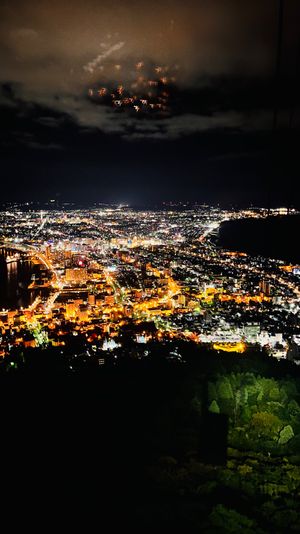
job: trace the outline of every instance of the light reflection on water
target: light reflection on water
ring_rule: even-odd
[[[31,261],[21,258],[16,261],[6,262],[7,255],[8,257],[14,253],[8,250],[2,249],[0,252],[0,309],[5,308],[15,309],[22,307],[26,307],[33,302],[37,294],[37,290],[29,290],[27,289],[30,282],[34,267]]]

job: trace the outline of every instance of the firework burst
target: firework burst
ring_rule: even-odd
[[[93,101],[97,103],[109,106],[118,111],[126,111],[141,115],[154,115],[162,117],[168,117],[172,112],[174,99],[176,92],[176,76],[178,69],[177,65],[171,67],[166,65],[146,66],[144,61],[138,61],[131,71],[131,75],[127,81],[122,81],[120,76],[113,75],[113,71],[121,74],[122,68],[121,64],[113,65],[110,71],[109,77],[117,79],[102,85],[95,84],[88,89],[88,97]],[[128,69],[126,66],[126,73]]]

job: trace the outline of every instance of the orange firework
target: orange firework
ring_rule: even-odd
[[[100,97],[104,97],[107,93],[107,89],[104,87],[103,87],[99,89],[98,92],[98,93]]]
[[[147,71],[144,62],[140,61],[135,64],[136,74],[133,79],[127,82],[126,86],[121,82],[120,77],[115,75],[115,78],[119,78],[118,83],[110,85],[110,87],[92,88],[88,90],[88,94],[91,98],[100,97],[106,97],[104,103],[109,103],[115,108],[131,110],[142,115],[146,113],[157,113],[164,117],[171,109],[171,97],[173,100],[173,94],[175,88],[173,84],[176,80],[174,73],[174,67],[164,66],[151,66],[147,65]],[[119,71],[123,67],[119,64],[111,65],[113,69]],[[141,71],[145,66],[145,70]],[[147,72],[152,73],[147,75]]]

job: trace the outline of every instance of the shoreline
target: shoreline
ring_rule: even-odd
[[[33,287],[31,277],[35,270],[35,267],[42,265],[41,262],[35,262],[25,254],[21,253],[20,257],[10,262],[6,262],[6,256],[5,252],[15,252],[18,250],[14,247],[6,246],[8,247],[1,247],[0,254],[0,273],[1,277],[0,284],[0,309],[5,309],[12,311],[19,309],[21,306],[25,308],[31,305],[38,294],[46,289],[46,288],[38,286]]]
[[[219,248],[246,253],[252,256],[260,256],[293,264],[300,264],[300,252],[297,243],[300,231],[300,215],[296,215],[279,216],[262,219],[249,218],[234,220],[230,220],[222,222],[217,235],[214,240],[215,245]]]

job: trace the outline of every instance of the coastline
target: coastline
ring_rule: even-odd
[[[300,251],[296,241],[299,239],[300,227],[300,215],[279,216],[262,219],[249,218],[226,221],[222,222],[215,240],[215,243],[217,247],[234,251],[244,252],[253,256],[262,256],[287,262],[296,264],[300,263]]]
[[[37,295],[42,291],[45,291],[40,287],[31,287],[32,275],[38,272],[41,264],[36,264],[30,259],[26,258],[26,256],[20,257],[6,263],[6,254],[7,252],[11,253],[16,251],[16,249],[8,246],[9,247],[3,247],[0,252],[0,308],[12,310],[22,307],[26,307],[32,304]]]

